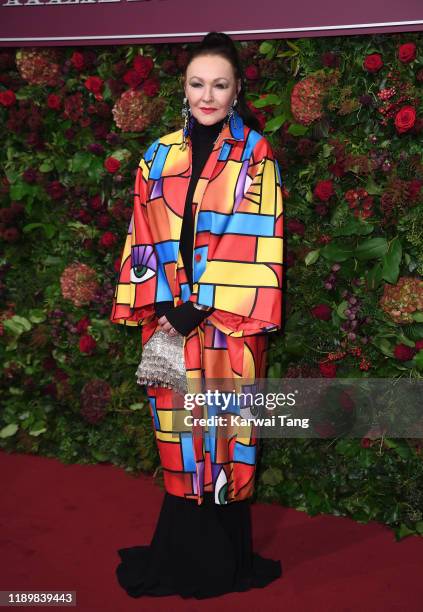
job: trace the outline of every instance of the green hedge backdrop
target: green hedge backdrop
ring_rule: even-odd
[[[0,291],[1,380],[0,445],[7,451],[35,453],[74,463],[110,462],[137,476],[140,470],[153,473],[159,485],[163,485],[146,398],[134,375],[140,356],[140,330],[110,324],[109,317],[120,255],[132,210],[133,179],[142,152],[158,136],[181,127],[182,87],[180,77],[187,60],[188,44],[67,48],[25,48],[0,50],[0,230],[1,234]],[[423,34],[413,33],[237,42],[245,69],[249,101],[273,147],[281,169],[286,223],[287,266],[283,334],[272,335],[268,375],[274,377],[422,378],[423,366],[423,169],[422,160]],[[377,520],[390,526],[398,539],[413,533],[423,535],[423,468],[421,439],[392,439],[371,431],[360,440],[334,437],[329,416],[314,439],[264,440],[256,491],[258,499],[274,501],[314,514],[320,512],[349,516],[359,521]],[[334,411],[349,409],[341,404]]]

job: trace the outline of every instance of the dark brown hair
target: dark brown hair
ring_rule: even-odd
[[[236,79],[241,79],[241,88],[237,98],[236,112],[241,116],[245,124],[254,129],[260,132],[261,130],[259,121],[250,109],[247,104],[245,96],[245,78],[243,69],[238,52],[233,40],[227,34],[219,32],[213,31],[207,34],[200,43],[191,49],[185,71],[192,60],[200,56],[207,55],[218,55],[223,57],[229,61],[233,68]]]

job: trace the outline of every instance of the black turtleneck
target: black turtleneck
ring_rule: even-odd
[[[211,125],[200,124],[194,117],[190,135],[192,150],[192,171],[185,204],[180,241],[180,249],[183,262],[189,284],[192,292],[192,266],[194,231],[194,223],[192,202],[195,189],[202,171],[213,149],[214,143],[220,132],[227,117]],[[185,337],[208,316],[212,313],[214,309],[203,311],[196,309],[190,301],[174,308],[172,301],[157,303],[155,310],[159,318],[164,314],[173,327]]]

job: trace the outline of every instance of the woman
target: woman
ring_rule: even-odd
[[[203,378],[253,381],[265,377],[268,332],[281,328],[282,248],[283,233],[281,179],[269,142],[260,134],[258,122],[246,104],[242,71],[235,44],[226,34],[210,32],[192,52],[184,74],[184,128],[158,138],[148,148],[140,162],[135,183],[134,210],[122,256],[121,267],[113,303],[111,322],[141,326],[143,346],[157,329],[182,335],[188,382]],[[118,550],[122,560],[117,570],[118,581],[131,596],[179,594],[183,597],[203,598],[264,586],[281,575],[281,562],[262,558],[251,549],[250,499],[253,493],[258,444],[252,428],[247,436],[217,437],[209,431],[182,432],[176,437],[171,433],[172,390],[147,385],[151,414],[163,471],[166,493],[151,545]]]

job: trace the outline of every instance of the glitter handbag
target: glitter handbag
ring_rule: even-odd
[[[159,329],[152,336],[145,344],[143,348],[141,361],[136,371],[137,383],[143,385],[161,386],[173,389],[182,395],[188,392],[187,387],[186,369],[184,357],[184,336],[178,334],[174,336],[170,336],[167,332]]]

